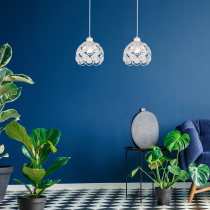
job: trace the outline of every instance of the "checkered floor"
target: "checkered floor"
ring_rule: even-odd
[[[156,200],[152,193],[152,190],[142,190],[142,195],[146,196],[140,204],[139,189],[132,190],[128,190],[128,194],[130,194],[126,200],[125,195],[125,190],[120,189],[116,190],[110,190],[100,189],[98,190],[76,190],[68,191],[70,190],[58,191],[46,191],[47,201],[45,206],[45,210],[58,210],[65,209],[74,210],[78,209],[85,210],[85,209],[104,210],[108,209],[113,210],[134,209],[138,210],[163,209],[177,210],[184,209],[194,209],[192,210],[208,209],[210,210],[210,191],[202,193],[196,195],[192,203],[188,203],[188,189],[173,189],[172,201],[170,206],[160,206],[156,205]],[[23,192],[8,192],[5,197],[4,201],[0,202],[0,209],[6,210],[19,209],[16,201],[16,197],[23,195]]]

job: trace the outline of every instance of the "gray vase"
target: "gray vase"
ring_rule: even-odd
[[[132,121],[131,130],[131,134],[134,145],[142,149],[148,149],[148,147],[154,145],[154,147],[157,143],[159,138],[159,127],[157,119],[154,114],[145,110],[145,108],[141,108],[139,113],[137,113],[134,117]]]
[[[14,168],[13,166],[0,166],[0,201],[4,200],[4,199],[8,185],[10,178],[11,173],[13,172]]]

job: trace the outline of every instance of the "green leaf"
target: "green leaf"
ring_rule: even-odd
[[[16,85],[11,83],[9,84],[5,84],[7,85],[0,86],[0,96],[4,95],[5,94],[9,94],[16,95],[17,94],[17,90],[18,90]]]
[[[50,141],[54,147],[56,146],[59,140],[61,134],[59,130],[60,129],[53,128],[49,130],[47,130],[42,128],[38,128],[34,130],[33,130],[29,136],[31,139],[34,145],[36,145],[37,135],[37,131],[38,133],[38,140],[40,141],[40,145],[44,144],[44,146],[41,148],[40,149],[40,154],[39,152],[40,160],[40,164],[43,164],[45,162],[49,155],[51,151],[50,144],[45,144],[43,143],[46,141]]]
[[[176,159],[174,159],[170,161],[170,164],[173,165],[178,165],[178,160]]]
[[[38,187],[40,189],[44,189],[45,191],[45,189],[50,187],[54,185],[55,184],[56,184],[60,181],[62,180],[55,180],[53,181],[48,179],[46,180],[45,180],[42,182],[41,183]]]
[[[47,170],[45,176],[49,175],[50,174],[54,171],[61,167],[61,166],[65,165],[70,157],[58,157],[60,158],[56,158],[54,162],[52,164]]]
[[[5,129],[5,125],[4,127],[1,127],[0,129],[0,133]]]
[[[36,184],[34,181],[34,180],[31,179],[28,175],[24,173],[23,168],[26,167],[33,169],[33,166],[32,161],[31,163],[25,164],[21,167],[21,172],[24,176],[31,184],[34,188]]]
[[[0,71],[0,81],[2,84],[3,85],[10,83],[12,82],[2,82],[3,78],[9,75],[13,74],[12,71],[6,68],[1,68]]]
[[[13,75],[9,75],[3,78],[3,81],[10,82],[23,82],[31,84],[34,84],[33,80],[29,77],[25,75],[21,74],[11,74]]]
[[[178,175],[179,179],[185,182],[189,177],[189,175],[186,171],[182,170],[181,171],[180,175]]]
[[[193,181],[196,186],[199,187],[205,185],[208,180],[210,172],[209,167],[207,165],[203,164],[201,164],[197,167],[196,168],[196,163],[192,162],[189,166],[188,168],[188,172],[192,178]]]
[[[29,152],[25,147],[26,146],[22,146],[22,153],[27,157],[30,159],[31,159],[31,156]]]
[[[49,144],[50,146],[50,148],[53,152],[54,154],[57,150],[51,142],[47,140],[45,140],[41,146],[40,144],[41,149],[45,144]]]
[[[165,161],[170,161],[176,158],[170,155],[165,154],[160,158],[167,160]]]
[[[10,45],[9,44],[5,44],[1,46],[0,49],[0,67],[2,67],[6,65],[10,60],[12,56],[12,49]]]
[[[43,169],[34,169],[26,167],[24,167],[23,170],[23,172],[31,178],[36,184],[40,184],[40,183],[42,179],[45,175],[45,170]]]
[[[140,168],[138,165],[137,168],[131,172],[128,176],[128,177],[132,178]]]
[[[164,159],[160,158],[162,159],[156,161],[156,162],[153,162],[148,165],[149,166],[151,170],[156,169],[156,164],[157,162],[158,169],[165,161],[165,159]]]
[[[152,146],[153,150],[154,151],[151,151],[147,152],[144,158],[148,163],[151,163],[157,161],[161,156],[162,158],[162,153],[159,147],[156,147]]]
[[[178,166],[174,165],[170,166],[169,164],[168,169],[172,174],[176,175],[180,175],[181,174],[181,170]]]
[[[171,132],[166,136],[164,143],[164,147],[166,147],[170,152],[174,150],[178,150],[181,151],[185,149],[189,144],[190,139],[189,135],[185,133],[186,134],[181,135],[180,131],[176,130]]]
[[[8,109],[10,110],[2,111],[0,114],[0,123],[5,121],[10,118],[16,118],[16,120],[19,120],[20,115],[18,114],[16,110],[12,109]]]
[[[31,195],[32,193],[32,192],[29,186],[25,184],[21,181],[16,179],[13,179],[18,183],[24,185],[25,185],[26,189],[28,190]]]
[[[33,143],[32,142],[30,138],[27,134],[24,127],[22,126],[14,120],[15,121],[13,121],[5,126],[5,130],[7,135],[11,138],[21,142],[23,143],[33,156],[35,156],[34,151]]]
[[[0,97],[0,106],[2,106],[6,103],[11,102],[15,100],[20,96],[22,88],[18,88],[17,90],[17,94],[13,95],[9,94],[5,94],[1,96]]]
[[[0,154],[2,154],[3,153],[5,148],[4,149],[4,145],[1,145],[0,148]]]
[[[4,157],[9,157],[9,154],[7,153],[5,154],[4,155],[0,157],[0,159]]]

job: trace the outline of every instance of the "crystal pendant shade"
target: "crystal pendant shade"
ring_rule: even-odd
[[[83,42],[78,48],[76,52],[76,60],[79,65],[83,66],[87,65],[88,66],[94,65],[95,66],[101,65],[104,59],[104,52],[101,46],[97,43],[93,42],[93,39],[90,37],[89,36],[86,40],[86,42]]]
[[[141,65],[144,66],[149,64],[151,60],[151,51],[149,47],[148,47],[146,43],[141,42],[140,38],[138,37],[137,36],[134,40],[134,42],[132,42],[128,45],[127,46],[124,51],[123,57],[123,61],[124,61],[126,65],[132,66],[133,65],[137,66]]]

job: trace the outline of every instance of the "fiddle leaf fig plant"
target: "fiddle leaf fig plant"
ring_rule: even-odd
[[[59,157],[55,159],[53,163],[49,167],[49,168],[45,170],[42,165],[47,159],[51,152],[55,153],[57,151],[56,146],[59,140],[61,134],[59,129],[53,128],[49,130],[42,128],[38,128],[32,131],[30,135],[27,134],[25,128],[18,123],[14,120],[6,126],[5,129],[7,135],[11,138],[21,142],[25,145],[22,146],[22,152],[26,157],[30,159],[30,162],[22,165],[21,171],[24,176],[31,184],[34,188],[33,190],[26,184],[19,180],[15,179],[16,182],[25,186],[29,193],[29,194],[23,197],[27,199],[32,199],[39,198],[44,191],[46,189],[56,184],[61,180],[56,180],[46,179],[44,178],[62,166],[65,165],[70,157]]]
[[[189,165],[188,170],[189,174],[187,172],[183,170],[182,171],[178,165],[179,152],[185,149],[189,145],[190,139],[189,135],[185,133],[181,135],[180,131],[176,130],[169,133],[166,137],[164,142],[164,146],[171,152],[177,149],[177,158],[170,155],[163,155],[160,148],[156,146],[152,146],[149,148],[153,149],[145,154],[145,160],[149,163],[149,167],[154,175],[154,179],[141,168],[139,166],[127,176],[132,178],[138,170],[142,170],[144,173],[158,185],[160,189],[170,189],[176,182],[180,180],[185,182],[189,177],[190,174],[194,183],[195,183],[197,187],[203,186],[207,181],[209,177],[210,171],[208,166],[204,164],[200,164],[197,168],[194,162]],[[170,182],[169,174],[174,175]],[[156,176],[153,171],[156,170]]]

